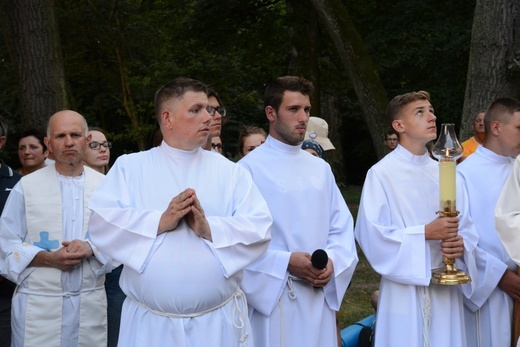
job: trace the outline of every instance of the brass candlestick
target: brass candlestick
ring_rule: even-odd
[[[454,217],[460,213],[456,210],[456,159],[462,155],[463,149],[456,137],[453,123],[441,124],[441,132],[437,141],[432,150],[433,155],[439,160],[439,181],[440,203],[440,209],[437,213],[442,217]],[[471,282],[471,280],[464,271],[458,270],[455,264],[455,259],[443,257],[444,267],[433,270],[431,282],[436,284],[447,285],[457,285]]]

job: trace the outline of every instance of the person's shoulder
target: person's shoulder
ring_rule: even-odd
[[[313,168],[313,170],[317,170],[321,169],[330,170],[331,172],[331,167],[329,163],[325,160],[316,156],[315,156],[308,152],[304,150],[301,150],[301,153],[298,153],[299,158],[297,159],[300,161],[307,164],[308,166]]]
[[[56,172],[55,166],[53,163],[52,165],[48,165],[29,174],[22,176],[20,180],[24,182],[27,181],[35,180],[39,180],[43,177],[44,177],[48,175],[52,172]]]
[[[236,165],[236,163],[219,153],[211,151],[203,150],[202,151],[202,155],[204,156],[204,160],[206,160],[210,161],[216,165],[219,165],[219,167],[232,167]]]
[[[259,164],[259,162],[270,156],[266,151],[268,150],[267,146],[264,145],[266,144],[261,144],[263,145],[259,146],[252,151],[244,157],[243,157],[236,163],[245,167],[254,166],[256,165],[254,164]]]
[[[369,170],[385,170],[387,166],[394,165],[400,161],[400,160],[396,155],[394,151],[392,151],[387,154],[374,164],[372,166]]]
[[[472,168],[478,160],[478,156],[472,154],[465,158],[461,163],[457,164],[457,171],[460,173],[464,173],[469,170],[471,170],[471,166]]]
[[[23,177],[19,172],[12,170],[12,168],[8,167],[11,171],[10,173],[11,175],[7,178],[11,178],[10,179],[17,182],[18,181]],[[11,173],[12,171],[12,175]]]
[[[1,168],[0,169],[2,171],[0,176],[1,180],[0,181],[0,185],[2,189],[7,188],[12,188],[19,181],[20,181],[23,176],[4,163],[3,163]]]
[[[19,180],[22,177],[21,174],[14,170],[9,166],[2,160],[0,160],[0,177],[2,178]]]
[[[115,163],[119,163],[121,166],[121,163],[129,163],[136,162],[148,159],[148,158],[152,158],[157,152],[159,147],[155,147],[148,150],[141,151],[124,154],[120,155],[115,161]]]
[[[466,140],[462,142],[462,145],[467,144],[472,144],[476,143],[475,138],[473,135],[472,137],[471,137]]]
[[[94,179],[100,181],[104,179],[105,177],[105,175],[104,175],[96,170],[95,170],[91,168],[86,165],[84,165],[84,170],[86,175],[93,178]]]

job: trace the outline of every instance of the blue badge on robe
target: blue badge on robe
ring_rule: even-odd
[[[34,245],[45,250],[50,251],[53,249],[58,249],[59,247],[59,241],[57,240],[49,240],[49,232],[45,231],[42,231],[38,234],[40,234],[40,241],[38,242],[34,242]]]

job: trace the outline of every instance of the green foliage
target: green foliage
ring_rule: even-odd
[[[370,302],[370,299],[374,291],[378,289],[381,276],[374,271],[359,247],[357,245],[357,250],[359,261],[352,279],[351,284],[344,297],[338,316],[340,323],[340,327],[344,328],[374,313],[374,310]],[[356,219],[362,190],[360,186],[348,186],[340,190],[353,216],[354,220]]]
[[[348,4],[357,27],[363,37],[373,59],[379,67],[379,73],[390,97],[413,90],[428,90],[431,94],[433,104],[440,122],[460,122],[464,97],[473,15],[475,0],[428,0],[424,1],[404,0],[391,1],[385,0],[372,0],[368,2],[360,0],[350,0]]]
[[[284,1],[182,1],[109,1],[103,0],[81,1],[74,4],[65,0],[57,2],[62,30],[62,42],[67,76],[74,106],[87,117],[89,123],[105,127],[126,150],[135,150],[135,138],[143,135],[150,139],[156,123],[153,112],[153,95],[160,86],[170,80],[180,76],[196,78],[212,85],[221,95],[228,109],[229,116],[223,134],[226,150],[235,154],[235,140],[243,125],[256,124],[266,127],[265,117],[261,108],[261,94],[265,82],[284,72],[288,41],[284,21]],[[137,130],[130,126],[124,104],[121,76],[126,73],[141,126]]]
[[[268,128],[262,105],[262,96],[265,84],[273,78],[287,73],[291,59],[291,23],[287,21],[285,0],[54,0],[59,23],[66,78],[72,107],[86,116],[90,124],[105,128],[114,140],[113,160],[118,154],[137,150],[137,138],[151,139],[156,123],[153,107],[153,96],[159,86],[178,76],[186,76],[202,80],[211,85],[221,94],[229,115],[222,136],[226,152],[234,156],[239,132],[244,125],[255,124]],[[344,0],[346,5],[371,55],[390,97],[406,91],[422,89],[430,90],[439,120],[458,122],[462,109],[474,0],[428,0],[419,2],[410,0]],[[321,28],[318,37],[318,58],[321,95],[334,95],[338,103],[339,113],[344,117],[342,133],[344,156],[349,164],[347,173],[348,183],[362,183],[366,170],[377,160],[363,115],[332,42]],[[0,42],[0,107],[5,119],[16,126],[20,110],[15,67],[11,63],[4,42]],[[130,122],[129,110],[136,114],[135,125]]]

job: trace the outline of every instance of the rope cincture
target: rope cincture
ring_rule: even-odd
[[[429,287],[422,287],[424,296],[424,300],[422,303],[423,331],[423,346],[426,347],[430,347],[430,340],[429,336],[431,316],[431,303],[429,291]]]
[[[170,318],[193,318],[201,316],[221,308],[227,304],[232,300],[234,300],[233,317],[233,327],[237,329],[241,329],[240,346],[247,347],[247,337],[248,339],[247,325],[243,318],[244,313],[240,307],[240,302],[242,302],[242,306],[247,309],[247,303],[244,292],[238,287],[234,293],[222,303],[212,308],[198,312],[187,314],[181,314],[165,312],[152,309],[142,302],[132,299],[137,304],[143,308],[159,316]],[[236,320],[236,314],[238,311],[238,323]]]

